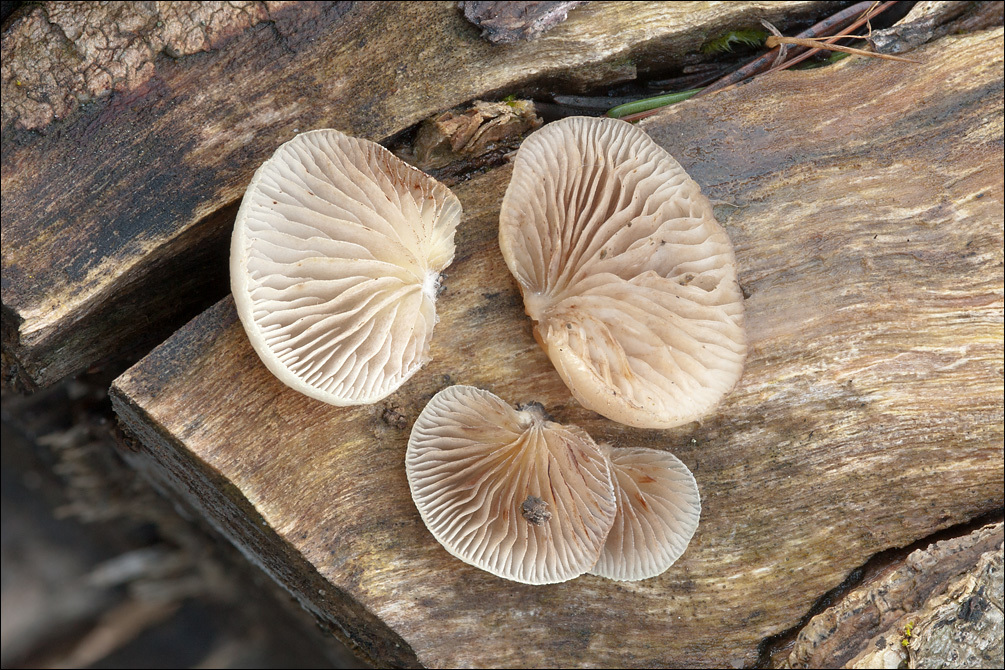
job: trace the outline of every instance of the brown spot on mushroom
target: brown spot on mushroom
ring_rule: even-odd
[[[528,495],[527,499],[521,504],[521,514],[526,521],[536,526],[539,526],[547,522],[552,518],[552,514],[548,509],[548,504],[542,499],[532,495]]]

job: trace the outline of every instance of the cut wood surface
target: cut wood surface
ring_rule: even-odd
[[[144,351],[167,336],[188,307],[204,308],[226,293],[225,251],[236,204],[255,169],[281,144],[299,131],[327,127],[381,141],[432,115],[470,99],[523,89],[575,91],[632,78],[649,68],[658,70],[697,50],[707,37],[765,17],[783,27],[817,16],[836,3],[593,3],[576,9],[566,21],[532,41],[492,46],[452,3],[165,3],[157,8],[141,3],[52,3],[26,7],[2,35],[2,339],[5,378],[14,375],[28,389],[44,386],[123,350]]]
[[[901,546],[1003,506],[1003,32],[998,30],[942,39],[913,53],[924,65],[851,58],[827,69],[773,74],[742,87],[678,105],[642,124],[649,134],[679,160],[712,199],[736,247],[740,281],[745,290],[750,353],[743,379],[718,410],[703,422],[665,431],[624,428],[584,409],[573,400],[537,343],[497,246],[498,209],[512,170],[498,168],[454,188],[465,209],[427,366],[399,391],[377,405],[336,409],[284,388],[257,359],[227,298],[194,320],[116,381],[111,392],[115,408],[136,445],[130,459],[209,519],[321,617],[379,663],[442,666],[716,666],[754,663],[761,641],[797,625],[815,601],[878,551]],[[670,450],[693,471],[703,496],[702,523],[683,557],[662,576],[633,584],[588,576],[550,586],[526,586],[499,579],[450,557],[423,526],[409,495],[403,461],[410,426],[433,393],[457,382],[483,387],[511,402],[541,401],[559,422],[579,424],[598,440]]]

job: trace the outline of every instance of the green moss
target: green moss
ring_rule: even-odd
[[[755,29],[741,29],[730,31],[715,38],[705,43],[701,48],[702,53],[708,55],[727,52],[731,52],[735,46],[757,47],[762,46],[767,37],[767,32]]]
[[[913,622],[908,622],[905,626],[903,632],[903,636],[901,642],[902,646],[906,648],[909,647],[912,635],[913,626]]]

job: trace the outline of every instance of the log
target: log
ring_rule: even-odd
[[[699,48],[706,36],[766,17],[784,27],[826,11],[836,3],[595,3],[576,9],[566,21],[535,40],[502,47],[485,42],[454,3],[166,3],[155,9],[143,4],[50,3],[27,6],[4,30],[2,45],[2,276],[1,343],[4,377],[30,390],[50,384],[113,354],[143,353],[188,319],[226,294],[224,259],[236,204],[255,169],[283,142],[299,131],[328,126],[382,142],[429,116],[469,100],[521,90],[577,91],[664,69]]]
[[[927,602],[915,622],[911,622],[909,640],[907,646],[910,668],[999,667],[1005,662],[1005,640],[1003,584],[1005,569],[1005,549],[1000,542],[997,550],[986,552],[971,570],[951,584],[947,592]]]
[[[976,530],[964,536],[941,541],[912,552],[901,561],[895,561],[881,574],[852,590],[837,604],[811,619],[800,633],[782,668],[847,667],[871,668],[924,667],[999,667],[1002,663],[1002,572],[1003,524],[999,522]],[[942,645],[937,654],[930,653],[941,641]]]
[[[1003,367],[1003,30],[947,37],[912,53],[923,65],[853,57],[827,69],[773,74],[745,86],[675,106],[642,124],[646,131],[680,161],[713,200],[734,243],[746,302],[750,354],[741,383],[706,421],[663,432],[617,426],[576,403],[534,340],[518,292],[497,248],[498,207],[512,170],[501,167],[454,188],[465,209],[428,364],[397,393],[372,406],[336,409],[284,388],[256,358],[228,297],[197,318],[115,381],[111,391],[114,407],[134,445],[129,460],[204,515],[323,620],[379,665],[472,666],[737,666],[756,662],[761,641],[797,625],[813,604],[877,552],[905,545],[1003,506]],[[598,440],[670,450],[694,472],[703,497],[702,523],[683,558],[662,576],[633,584],[588,577],[538,588],[500,580],[450,557],[424,527],[410,497],[402,462],[410,426],[431,395],[452,383],[481,386],[512,402],[540,401],[560,422],[579,424]]]

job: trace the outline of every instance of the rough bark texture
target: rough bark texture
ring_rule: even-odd
[[[571,18],[534,41],[500,47],[486,43],[453,3],[45,3],[20,11],[3,32],[2,59],[2,338],[4,378],[17,377],[25,388],[42,387],[114,353],[147,350],[179,324],[225,294],[226,242],[236,203],[255,169],[283,142],[299,131],[327,127],[382,141],[427,117],[471,99],[534,86],[568,92],[636,76],[635,61],[658,71],[700,46],[708,31],[722,31],[763,16],[784,27],[830,8],[831,3],[596,3],[577,9]]]
[[[468,1],[461,3],[466,18],[482,30],[482,36],[494,43],[510,43],[523,39],[531,39],[557,25],[566,19],[570,10],[584,3],[579,1],[516,2],[512,1]]]
[[[1003,3],[987,2],[959,2],[940,0],[924,0],[915,4],[907,15],[893,27],[871,33],[869,41],[879,53],[902,53],[918,47],[924,43],[945,35],[983,30],[1002,25],[1003,15]]]
[[[465,169],[470,170],[489,155],[496,154],[500,157],[516,149],[526,134],[542,125],[542,121],[537,115],[532,101],[513,100],[505,102],[493,103],[477,101],[470,108],[445,112],[422,123],[417,132],[414,143],[408,152],[400,152],[399,156],[424,171],[435,174],[436,178],[442,178],[442,168],[452,164],[463,165]]]
[[[387,402],[355,408],[328,407],[285,388],[257,361],[228,298],[201,315],[114,383],[112,397],[125,428],[139,439],[134,461],[195,505],[318,615],[338,625],[377,662],[440,666],[715,666],[752,663],[761,640],[795,625],[813,602],[873,555],[1003,506],[1003,468],[1003,34],[1001,30],[942,39],[914,53],[924,66],[852,58],[826,70],[781,73],[731,91],[677,105],[643,125],[653,138],[675,155],[714,201],[734,242],[746,299],[750,355],[743,379],[717,412],[703,422],[664,432],[624,428],[578,406],[536,343],[497,246],[498,207],[511,171],[501,167],[454,188],[465,209],[428,365]],[[539,401],[561,422],[579,424],[598,440],[672,450],[694,473],[703,496],[702,522],[687,552],[666,574],[639,583],[617,583],[589,576],[563,584],[535,587],[506,582],[451,558],[424,528],[410,498],[402,461],[410,425],[432,394],[453,382],[482,386],[512,402]]]
[[[841,602],[812,618],[799,634],[783,668],[895,667],[908,663],[909,647],[927,650],[922,655],[928,657],[916,667],[933,667],[934,657],[928,650],[947,636],[951,639],[964,634],[972,647],[980,639],[1001,657],[1001,632],[983,631],[968,634],[964,627],[1001,622],[1001,571],[991,574],[995,555],[1000,566],[1004,527],[999,522],[958,538],[942,541],[911,553],[904,560],[893,563],[887,571],[845,595]],[[968,654],[960,652],[959,641],[939,657],[954,666],[962,663]],[[970,602],[975,591],[981,591],[958,621],[954,620],[965,602]],[[930,619],[942,621],[941,625],[931,625]],[[949,651],[956,651],[957,657],[951,660]],[[997,668],[1000,663],[983,666]]]
[[[952,585],[945,594],[928,602],[912,627],[912,635],[908,647],[910,668],[1001,668],[1005,659],[1003,637],[1005,630],[1005,607],[1003,603],[1003,583],[1005,555],[1000,541],[998,548],[982,555],[976,566]]]

